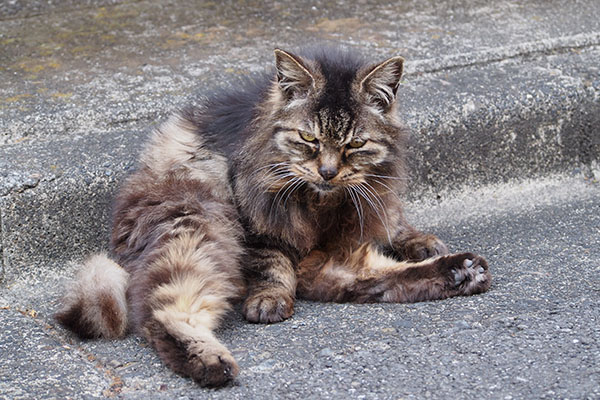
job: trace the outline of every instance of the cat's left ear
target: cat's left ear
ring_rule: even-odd
[[[371,68],[367,75],[360,81],[360,89],[366,96],[368,102],[384,111],[388,111],[394,102],[396,97],[397,90],[399,86],[403,71],[404,58],[397,56],[389,59]]]
[[[274,50],[275,56],[277,75],[277,79],[279,86],[284,94],[290,96],[294,94],[303,94],[308,92],[314,85],[314,78],[305,63],[298,57],[280,49]]]

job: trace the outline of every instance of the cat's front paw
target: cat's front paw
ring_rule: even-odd
[[[491,286],[491,276],[487,262],[484,258],[471,253],[461,253],[443,257],[440,260],[442,268],[447,278],[448,286],[451,291],[456,291],[458,295],[467,295],[485,292]]]
[[[250,322],[257,323],[271,323],[280,322],[290,317],[293,313],[294,298],[282,290],[274,289],[269,289],[250,294],[244,303],[243,310],[244,317]]]
[[[437,236],[430,234],[422,234],[407,241],[404,245],[403,251],[405,259],[413,261],[421,261],[433,257],[448,254],[448,248]]]

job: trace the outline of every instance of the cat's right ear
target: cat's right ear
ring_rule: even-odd
[[[291,97],[296,94],[303,95],[307,93],[314,87],[315,82],[314,78],[309,69],[301,59],[285,51],[278,49],[274,50],[275,56],[277,75],[277,81],[281,90],[286,96]]]

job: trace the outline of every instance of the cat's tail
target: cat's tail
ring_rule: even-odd
[[[84,339],[99,338],[117,338],[122,337],[126,334],[128,327],[128,313],[126,297],[126,291],[130,275],[120,266],[103,253],[90,256],[80,268],[76,277],[67,287],[63,297],[61,307],[54,317],[63,326]]]

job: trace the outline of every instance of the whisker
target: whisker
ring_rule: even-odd
[[[286,178],[291,177],[295,177],[296,175],[295,173],[291,172],[287,171],[289,172],[280,172],[280,173],[265,177],[265,181],[270,181],[275,182],[280,181]]]
[[[376,182],[388,189],[388,191],[392,194],[401,202],[403,202],[403,201],[397,193],[389,186],[382,181],[377,179],[375,179]]]
[[[268,164],[262,167],[257,169],[256,172],[260,171],[267,168],[274,168],[280,166],[288,166],[292,165],[288,162],[278,162],[280,163],[276,163]]]
[[[388,220],[384,205],[383,204],[376,193],[374,193],[367,187],[362,183],[354,187],[357,189],[357,190],[367,202],[375,212],[382,224],[386,232],[390,245],[392,245],[391,235],[389,229],[387,222]],[[376,201],[377,201],[385,217],[384,219],[381,214],[378,205],[373,202],[372,195]]]
[[[266,178],[272,177],[276,177],[280,175],[283,175],[289,173],[293,173],[293,172],[286,168],[281,168],[281,167],[274,170],[265,172],[263,176]]]
[[[287,178],[294,177],[297,175],[291,172],[287,172],[289,173],[283,173],[279,175],[269,177],[269,179],[265,179],[265,181],[270,182],[272,182],[266,189],[264,192],[270,192],[270,189],[278,183],[283,180]],[[287,184],[287,182],[283,184]]]
[[[387,209],[381,197],[377,191],[372,185],[367,182],[364,182],[364,185],[369,186],[367,187],[371,189],[369,191],[377,201],[381,207],[381,209],[384,215],[386,222],[385,227],[390,245],[392,245],[391,238],[391,236],[389,228],[389,224],[390,222],[389,217],[387,213]]]
[[[380,206],[383,213],[386,218],[386,220],[388,220],[387,215],[386,208],[380,196],[377,191],[372,185],[367,182],[363,182],[362,185],[366,185],[365,188],[369,193],[373,195],[374,199],[377,201]]]
[[[364,174],[364,176],[380,178],[390,179],[406,181],[408,180],[408,178],[395,176],[380,175],[374,174]]]
[[[362,205],[357,197],[356,193],[354,193],[354,189],[351,187],[345,187],[347,190],[353,203],[358,215],[360,228],[360,240],[362,243],[363,237],[364,227],[364,223]]]
[[[295,177],[288,182],[288,186],[287,187],[281,194],[279,201],[280,204],[281,202],[288,192],[289,191],[297,184],[300,179],[301,178]]]
[[[277,192],[272,200],[269,212],[269,220],[271,220],[271,218],[273,211],[275,205],[275,209],[277,209],[281,200],[290,187],[293,187],[296,182],[301,179],[300,178],[295,176],[293,177],[287,181],[285,183]]]
[[[287,205],[287,202],[293,193],[294,192],[299,188],[304,185],[305,181],[303,179],[299,178],[294,178],[297,179],[297,180],[295,184],[293,184],[293,188],[288,194],[283,204],[283,208],[286,209]]]
[[[249,195],[253,202],[264,201],[268,199],[263,197],[264,195],[271,192],[271,189],[284,179],[296,176],[288,168],[292,165],[288,162],[278,162],[265,165],[257,169],[256,168],[256,173],[261,174],[261,177],[257,183],[259,183],[254,187],[250,188],[250,191]]]

